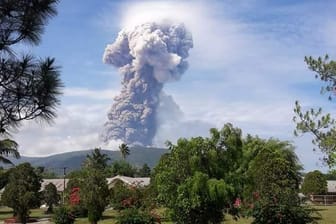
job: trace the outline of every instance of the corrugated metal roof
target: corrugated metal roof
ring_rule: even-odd
[[[148,177],[136,177],[136,178],[118,175],[112,178],[108,178],[106,179],[109,186],[110,187],[112,187],[114,182],[117,180],[119,180],[123,182],[128,185],[133,186],[138,186],[143,187],[149,185],[150,181],[150,178]],[[56,187],[59,192],[63,192],[64,188],[64,179],[43,179],[41,185],[41,191],[43,191],[44,190],[46,185],[50,183],[53,183]],[[65,189],[69,181],[69,179],[65,179]]]
[[[113,187],[115,181],[118,180],[119,180],[130,186],[138,186],[143,187],[149,185],[150,181],[150,178],[148,177],[141,177],[132,178],[134,177],[121,176],[119,175],[112,178],[106,178],[109,187]],[[42,191],[46,188],[44,187],[50,183],[54,184],[59,192],[63,192],[64,188],[66,188],[69,181],[69,179],[43,179],[41,185],[41,191]],[[2,191],[5,189],[4,188],[0,190]],[[64,184],[64,180],[65,182],[65,187]]]
[[[41,185],[41,191],[42,191],[46,188],[44,187],[50,183],[54,184],[59,192],[63,192],[64,188],[66,188],[67,184],[69,180],[70,179],[65,179],[65,187],[64,184],[64,179],[43,179]]]
[[[136,177],[136,178],[124,176],[116,175],[118,176],[116,176],[112,178],[107,178],[108,184],[111,188],[116,180],[119,180],[123,182],[128,185],[133,186],[138,186],[142,187],[146,186],[150,184],[150,178],[148,177]]]

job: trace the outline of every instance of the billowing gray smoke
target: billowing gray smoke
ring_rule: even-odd
[[[131,30],[122,30],[114,43],[107,46],[103,58],[104,63],[113,65],[118,68],[122,76],[122,89],[120,95],[114,98],[114,103],[108,113],[108,120],[104,126],[104,130],[101,136],[104,142],[108,142],[113,139],[119,139],[128,144],[139,144],[147,146],[151,144],[157,128],[157,114],[160,103],[160,96],[164,83],[178,80],[188,67],[187,57],[189,49],[193,47],[192,37],[183,24],[178,24],[167,22],[162,23],[147,23],[137,26]]]

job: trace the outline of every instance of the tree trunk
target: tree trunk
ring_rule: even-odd
[[[22,214],[23,213],[18,213],[17,218],[19,219],[17,221],[23,224],[26,224],[27,222],[27,218],[26,213]]]

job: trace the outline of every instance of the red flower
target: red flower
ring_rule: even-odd
[[[240,198],[236,198],[236,199],[233,205],[236,209],[237,208],[241,206],[241,199]]]
[[[80,189],[79,187],[76,187],[72,188],[70,195],[70,204],[74,206],[74,205],[78,205],[80,202],[80,197],[79,193]]]

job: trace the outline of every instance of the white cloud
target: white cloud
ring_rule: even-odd
[[[99,140],[98,135],[103,125],[109,104],[86,104],[84,102],[80,104],[63,105],[58,112],[58,116],[54,121],[52,125],[40,124],[33,121],[25,122],[23,126],[18,133],[14,135],[20,146],[20,152],[24,155],[46,155],[77,150],[82,150],[91,149],[95,147],[101,146],[101,142]]]

